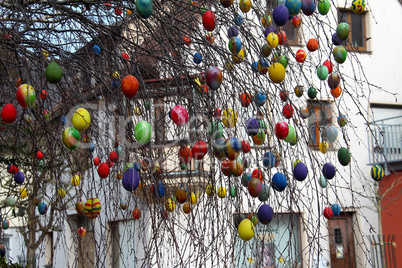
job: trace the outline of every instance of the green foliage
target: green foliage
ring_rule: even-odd
[[[28,266],[24,266],[17,263],[12,263],[11,260],[7,263],[5,258],[4,257],[0,257],[0,267],[5,268],[24,268]]]

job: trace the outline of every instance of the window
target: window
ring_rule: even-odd
[[[319,145],[322,141],[326,141],[326,135],[325,128],[332,125],[332,107],[331,102],[327,101],[309,101],[307,107],[309,111],[308,123],[309,135],[309,144],[310,148],[315,149],[319,149]],[[332,142],[328,143],[330,149],[334,148]]]
[[[367,34],[367,24],[368,26],[367,19],[368,17],[366,12],[359,14],[354,13],[352,10],[342,9],[338,9],[338,23],[344,22],[348,23],[350,27],[349,37],[346,41],[347,43],[345,47],[348,49],[351,49],[361,51],[368,51],[367,42],[368,41]]]
[[[0,239],[0,245],[1,243],[4,247],[6,251],[6,254],[5,257],[7,263],[10,259],[10,249],[11,251],[10,244],[10,237],[2,236],[4,237]]]
[[[235,234],[235,255],[234,257],[235,267],[302,267],[300,232],[300,215],[296,213],[276,213],[270,223],[266,225],[259,223],[256,225],[254,237],[250,241],[245,242],[239,238],[237,231]],[[235,225],[240,222],[238,218],[247,218],[251,214],[234,214],[234,219]]]
[[[117,268],[122,267],[136,267],[139,253],[138,249],[136,236],[139,234],[136,231],[136,225],[135,220],[128,220],[126,221],[119,221],[109,222],[110,226],[112,242],[112,266]]]

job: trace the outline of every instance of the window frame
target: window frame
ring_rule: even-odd
[[[333,102],[330,100],[318,100],[320,101],[312,100],[308,100],[307,105],[307,109],[309,110],[308,125],[309,138],[308,143],[309,147],[314,150],[319,150],[319,146],[322,141],[327,141],[324,139],[322,139],[322,131],[325,127],[334,126],[334,119]],[[320,115],[319,113],[322,108],[328,112],[327,124],[320,126]],[[312,134],[310,130],[310,126],[314,124],[315,126],[315,142],[311,144],[312,138]],[[335,148],[333,142],[328,142],[329,147],[328,150],[332,151],[336,149]],[[314,113],[316,117],[315,123],[310,124],[311,117]]]
[[[344,45],[345,49],[349,51],[369,52],[368,45],[368,43],[369,39],[367,38],[368,28],[368,18],[367,14],[370,11],[366,10],[361,13],[354,13],[350,8],[346,8],[338,7],[337,9],[338,17],[337,19],[339,24],[341,21],[341,13],[346,13],[346,21],[348,24],[350,28],[350,30],[346,45]],[[356,46],[353,45],[352,35],[353,29],[351,14],[361,15],[362,17],[362,31],[363,45],[362,47]]]

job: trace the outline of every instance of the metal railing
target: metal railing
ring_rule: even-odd
[[[402,116],[397,116],[371,122],[368,123],[369,131],[368,129],[369,152],[369,165],[377,163],[390,163],[395,162],[402,161]]]
[[[396,250],[395,252],[396,245],[395,241],[396,235],[373,235],[368,238],[371,243],[372,267],[379,268],[397,268],[396,254]]]

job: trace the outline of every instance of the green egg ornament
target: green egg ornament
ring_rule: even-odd
[[[350,163],[351,157],[350,153],[348,149],[344,147],[341,147],[338,151],[338,159],[342,166],[346,166]]]
[[[340,23],[339,23],[336,30],[337,37],[341,40],[344,41],[348,38],[349,34],[350,28],[348,24],[344,22]]]
[[[340,46],[336,46],[333,51],[333,54],[335,61],[341,64],[345,62],[347,58],[347,52],[345,48],[343,46],[339,45]]]
[[[317,76],[319,79],[323,81],[326,80],[329,74],[328,68],[326,66],[322,65],[317,67]]]
[[[233,186],[231,186],[230,191],[230,196],[234,198],[237,197],[238,191],[237,187]]]
[[[136,9],[138,13],[141,18],[146,19],[150,17],[152,13],[153,9],[152,1],[150,0],[137,0],[136,3]]]
[[[327,180],[324,176],[320,176],[318,180],[319,184],[322,188],[326,188],[327,186]]]
[[[317,8],[319,12],[321,15],[325,15],[329,12],[330,8],[330,1],[328,0],[318,0],[317,3]]]
[[[310,87],[308,90],[308,95],[310,99],[315,99],[317,94],[317,90],[313,87]]]

